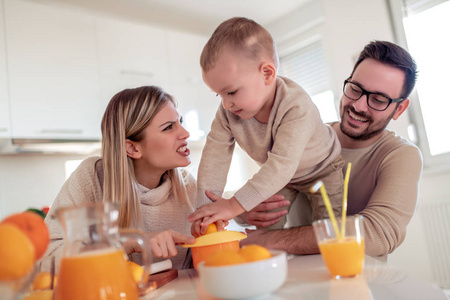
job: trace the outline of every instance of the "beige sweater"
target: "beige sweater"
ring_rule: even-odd
[[[294,82],[286,78],[278,77],[276,83],[276,93],[274,102],[267,124],[260,123],[255,118],[244,120],[220,106],[213,122],[203,151],[198,173],[198,184],[197,207],[210,202],[204,191],[209,190],[218,195],[222,195],[225,185],[236,140],[240,146],[261,168],[247,183],[234,194],[241,205],[248,211],[282,189],[289,183],[295,183],[305,181],[312,178],[326,167],[340,155],[340,145],[336,134],[332,128],[322,122],[318,110],[304,90]]]
[[[348,196],[348,215],[359,213],[364,216],[364,225],[366,248],[366,253],[372,256],[385,256],[390,253],[402,243],[406,235],[406,228],[413,215],[416,206],[418,195],[418,185],[422,170],[422,158],[420,150],[414,145],[389,130],[385,130],[381,138],[369,147],[358,149],[342,149],[342,155],[345,160],[352,163]]]
[[[162,184],[158,187],[154,189],[150,189],[138,184],[143,220],[143,231],[147,232],[156,231],[161,231],[171,229],[184,234],[190,236],[190,224],[187,219],[188,215],[193,212],[193,204],[195,198],[196,186],[195,179],[189,174],[187,174],[187,188],[189,200],[193,202],[190,205],[180,200],[174,198],[171,192],[171,181],[166,175]],[[59,208],[70,206],[88,202],[101,202],[103,198],[103,193],[102,189],[103,181],[103,169],[100,157],[90,157],[82,162],[79,166],[65,183],[51,207],[50,216]],[[43,269],[49,269],[50,261],[50,256],[56,256],[57,266],[62,254],[64,231],[59,221],[51,218],[46,218],[45,220],[49,228],[51,241],[44,258],[43,263]],[[171,258],[174,268],[181,269],[185,259],[187,250],[177,245],[178,255]],[[155,262],[163,259],[154,259]]]

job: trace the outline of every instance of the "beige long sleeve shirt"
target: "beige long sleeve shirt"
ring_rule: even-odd
[[[260,170],[237,191],[234,195],[241,205],[248,211],[271,196],[275,194],[289,183],[302,182],[312,178],[337,158],[340,154],[340,145],[336,134],[332,128],[322,122],[318,110],[308,95],[301,87],[291,80],[278,76],[276,83],[276,92],[274,102],[267,124],[260,123],[254,118],[245,120],[219,106],[203,151],[198,173],[198,184],[197,207],[210,202],[204,191],[209,190],[220,196],[223,192],[234,148],[236,142],[256,162],[261,166]]]
[[[403,138],[386,129],[380,139],[369,147],[358,149],[349,149],[343,148],[341,153],[346,162],[352,162],[352,168],[349,182],[348,201],[348,215],[361,214],[364,218],[364,225],[366,249],[366,253],[372,256],[379,256],[383,257],[395,250],[403,241],[406,235],[406,228],[414,213],[418,197],[418,185],[422,170],[422,156],[420,150],[414,145]]]
[[[154,189],[149,189],[141,185],[138,185],[143,221],[143,232],[162,231],[170,229],[184,234],[190,236],[190,224],[187,219],[188,215],[193,212],[193,202],[195,201],[196,183],[192,175],[188,174],[186,181],[186,186],[188,194],[189,204],[179,199],[174,198],[172,192],[172,185],[170,180],[166,175],[162,184],[158,187]],[[52,215],[58,208],[71,206],[88,202],[102,202],[103,196],[103,166],[99,157],[90,157],[82,162],[79,166],[64,184],[52,205],[49,215]],[[50,265],[50,257],[55,255],[57,266],[62,254],[64,239],[64,231],[61,224],[57,219],[47,218],[45,220],[49,229],[51,241],[43,260],[43,268],[48,270]],[[171,258],[174,268],[181,269],[185,260],[187,249],[177,245],[178,255]],[[163,259],[154,259],[155,262]]]

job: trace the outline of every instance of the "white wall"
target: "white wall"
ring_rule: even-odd
[[[65,162],[68,160],[79,160],[87,157],[80,155],[53,155],[31,154],[16,155],[0,156],[0,219],[13,213],[20,212],[31,207],[40,208],[51,205],[65,180]]]

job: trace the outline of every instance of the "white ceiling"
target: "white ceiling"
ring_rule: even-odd
[[[265,27],[300,7],[311,0],[40,0],[44,2],[54,2],[60,5],[66,4],[93,10],[103,14],[112,14],[133,19],[140,22],[146,22],[160,25],[209,35],[222,21],[235,16],[243,16],[253,19]]]

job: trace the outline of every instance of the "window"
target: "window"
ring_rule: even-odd
[[[81,164],[82,160],[69,160],[65,162],[65,169],[66,181],[70,176],[80,164]]]
[[[404,12],[395,19],[395,10],[393,14],[399,44],[405,44],[418,65],[418,77],[415,92],[411,97],[412,102],[411,107],[413,122],[417,129],[418,141],[424,156],[426,166],[439,165],[450,158],[450,143],[449,132],[450,126],[447,119],[450,108],[450,98],[448,90],[450,62],[450,40],[445,36],[450,30],[450,1],[436,0],[391,0],[391,9]]]
[[[325,57],[321,41],[319,40],[284,55],[280,56],[280,61],[279,74],[293,80],[306,90],[319,110],[323,122],[327,123],[329,122],[338,121],[338,117],[334,102],[334,96],[331,90],[328,78],[328,72],[325,61]]]

